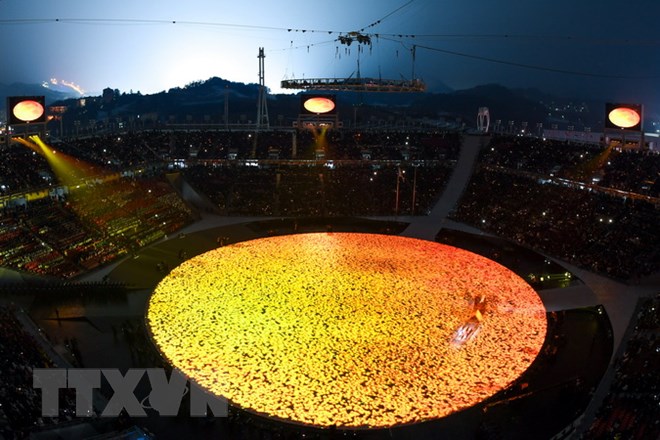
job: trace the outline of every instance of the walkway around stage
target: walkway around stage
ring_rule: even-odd
[[[479,153],[490,141],[490,137],[481,135],[469,135],[464,138],[458,162],[439,200],[430,212],[428,216],[420,217],[415,217],[415,221],[406,229],[402,235],[409,237],[429,240],[433,241],[443,221],[454,208],[460,199],[471,178]]]

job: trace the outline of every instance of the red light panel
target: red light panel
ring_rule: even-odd
[[[635,110],[630,108],[624,107],[619,107],[609,112],[608,117],[609,121],[618,127],[625,128],[630,128],[640,123],[641,118],[640,114]]]
[[[336,109],[335,99],[333,95],[317,96],[311,96],[307,95],[301,97],[301,112],[305,113],[320,114],[326,114],[333,113]]]
[[[637,104],[614,104],[610,103],[606,104],[605,127],[611,129],[615,129],[631,131],[642,131],[642,121],[643,119],[642,106]]]
[[[45,106],[45,98],[42,96],[32,96],[28,97],[9,97],[7,107],[9,115],[9,125],[17,125],[31,123],[42,123],[46,121]]]

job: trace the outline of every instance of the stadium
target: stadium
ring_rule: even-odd
[[[312,118],[299,126],[252,129],[209,127],[114,128],[111,132],[56,139],[38,130],[8,137],[2,164],[2,334],[5,353],[3,396],[3,434],[8,438],[139,438],[178,438],[189,435],[235,438],[570,438],[601,438],[614,428],[634,439],[656,436],[657,377],[646,369],[658,355],[652,335],[658,324],[658,183],[650,185],[660,169],[660,156],[646,148],[559,141],[534,136],[452,128],[415,127],[345,128]],[[76,417],[74,390],[60,392],[60,417],[41,417],[41,394],[33,389],[30,368],[176,368],[207,391],[230,402],[227,417],[191,418],[182,407],[179,417],[159,417],[153,406],[146,417],[103,418],[101,402],[90,417]],[[113,391],[104,383],[94,401],[107,402]],[[143,403],[148,394],[142,382],[134,390]]]

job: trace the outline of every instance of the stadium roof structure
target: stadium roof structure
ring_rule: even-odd
[[[377,92],[422,92],[426,90],[426,84],[420,79],[406,80],[378,79],[372,78],[307,78],[305,79],[291,79],[281,81],[281,88],[286,89],[311,90],[340,91]]]

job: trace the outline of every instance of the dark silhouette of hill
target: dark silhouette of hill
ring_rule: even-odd
[[[47,105],[50,105],[55,102],[69,98],[75,95],[75,92],[70,93],[47,88],[40,84],[13,83],[8,85],[0,83],[0,109],[4,110],[6,103],[6,97],[11,96],[45,96]]]
[[[535,122],[541,122],[545,120],[545,110],[541,104],[526,98],[505,87],[495,84],[478,86],[470,89],[456,91],[448,94],[432,94],[421,96],[415,104],[417,108],[422,109],[427,113],[434,109],[438,109],[452,115],[463,118],[469,121],[476,121],[477,114],[480,107],[488,107],[492,123],[499,118],[504,123],[509,120]]]
[[[540,121],[548,128],[552,118],[579,127],[591,124],[596,128],[601,111],[598,103],[574,105],[558,104],[558,99],[533,89],[514,90],[494,83],[468,89],[441,93],[388,93],[326,92],[336,96],[339,118],[347,124],[358,123],[390,124],[404,119],[432,123],[440,120],[465,122],[467,127],[475,125],[479,107],[489,107],[492,125],[498,119],[502,123],[527,121],[530,128]],[[64,119],[65,128],[80,120],[79,126],[86,127],[91,123],[109,123],[121,121],[125,124],[139,124],[136,129],[166,124],[221,124],[225,122],[225,109],[228,110],[228,123],[249,124],[256,120],[259,85],[232,82],[215,77],[204,81],[199,81],[150,95],[106,89],[102,96],[83,98],[71,99],[37,85],[24,85],[0,86],[0,97],[16,95],[43,94],[47,96],[47,104],[65,105],[68,109]],[[298,117],[301,94],[268,94],[268,109],[271,126],[289,126]],[[584,108],[592,104],[596,111]]]

